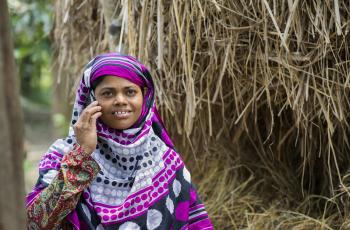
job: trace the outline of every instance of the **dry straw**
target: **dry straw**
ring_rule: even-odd
[[[240,1],[218,0],[140,0],[107,1],[85,0],[62,3],[57,1],[54,39],[57,49],[58,77],[79,78],[82,64],[97,53],[109,50],[120,50],[136,56],[151,68],[158,91],[158,103],[168,128],[176,138],[177,145],[187,160],[214,223],[220,229],[350,229],[349,212],[349,114],[349,86],[350,74],[349,47],[350,3],[344,0],[311,1],[305,0],[256,0]],[[117,35],[108,32],[114,20],[120,22]]]

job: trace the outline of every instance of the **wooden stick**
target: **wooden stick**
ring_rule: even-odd
[[[337,35],[341,35],[342,33],[341,28],[340,13],[339,8],[339,4],[338,0],[334,0],[335,16],[335,22],[337,30]]]
[[[163,61],[164,40],[164,20],[163,13],[164,9],[163,2],[162,0],[158,0],[157,3],[157,34],[158,48],[157,67],[158,69],[162,69]]]

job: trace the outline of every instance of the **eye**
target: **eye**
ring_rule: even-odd
[[[104,97],[112,97],[113,95],[114,94],[110,91],[104,91],[104,93],[103,91],[101,95]]]
[[[137,91],[133,89],[127,89],[126,92],[127,97],[128,96],[132,96],[136,95]]]

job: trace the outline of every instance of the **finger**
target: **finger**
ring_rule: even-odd
[[[86,108],[92,107],[98,105],[98,101],[94,101],[90,103]]]
[[[96,123],[97,118],[101,116],[102,114],[102,112],[98,112],[94,114],[91,116],[91,121],[92,125],[95,125]]]
[[[98,105],[98,101],[94,101],[92,102],[82,111],[87,110],[94,107]]]
[[[82,112],[79,118],[77,123],[83,122],[84,123],[89,121],[90,117],[91,116],[86,113],[86,112],[88,109],[93,107],[97,105],[98,103],[98,101],[94,101],[88,105]]]
[[[91,116],[100,111],[101,111],[102,107],[97,105],[96,105],[92,107],[88,107],[84,109],[80,118],[82,118],[79,120],[83,123],[89,123],[89,122],[91,118]]]

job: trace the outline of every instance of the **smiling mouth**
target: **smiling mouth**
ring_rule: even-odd
[[[111,113],[117,118],[127,118],[131,113],[131,111],[118,111]]]

